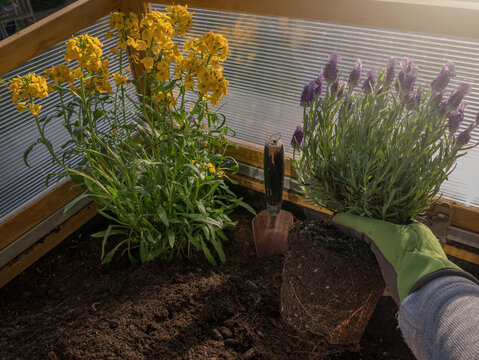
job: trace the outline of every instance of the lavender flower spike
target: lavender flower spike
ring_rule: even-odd
[[[443,66],[441,71],[431,83],[431,88],[433,92],[438,92],[444,90],[448,84],[451,77],[455,77],[456,75],[454,70],[454,66],[452,62],[449,62],[444,65]]]
[[[338,75],[338,71],[337,62],[341,60],[341,56],[340,55],[336,53],[332,53],[329,58],[329,62],[325,65],[324,70],[324,77],[328,83],[332,83],[333,82],[337,79]]]
[[[361,76],[362,64],[362,62],[359,58],[356,62],[356,64],[355,68],[351,71],[349,79],[349,86],[352,88],[356,87],[360,80]]]
[[[317,87],[316,82],[312,81],[306,85],[305,86],[301,95],[300,105],[304,107],[308,107],[311,106],[314,100],[316,87]]]
[[[468,103],[462,102],[459,107],[448,114],[448,127],[450,132],[453,133],[458,129],[464,118],[464,109],[466,108],[467,104]]]
[[[404,57],[401,61],[401,71],[405,74],[411,71],[413,62],[412,61],[412,60],[407,57]]]
[[[385,83],[388,85],[392,84],[395,74],[395,66],[397,65],[398,59],[393,57],[391,57],[388,61],[387,66]]]
[[[471,93],[471,89],[470,85],[463,83],[459,85],[457,89],[453,91],[447,102],[447,107],[448,111],[451,111],[457,108],[461,103],[463,98]]]
[[[437,108],[442,101],[443,97],[445,93],[445,90],[441,90],[443,91],[438,92],[432,96],[431,100],[430,101],[430,105],[435,108]]]
[[[345,81],[340,81],[339,86],[339,88],[337,94],[337,98],[342,98],[344,95],[344,91],[346,87],[346,85],[347,85]]]
[[[315,96],[318,97],[321,95],[323,84],[323,79],[324,75],[323,70],[320,74],[314,81],[316,85],[315,92]]]
[[[474,127],[474,124],[470,124],[467,129],[466,129],[459,134],[456,139],[457,142],[459,146],[463,146],[467,144],[470,140],[471,139],[471,135],[470,135]]]
[[[301,145],[303,138],[303,132],[301,127],[299,126],[297,126],[295,131],[292,137],[291,144],[291,146],[295,149],[299,149],[299,148]]]
[[[404,80],[401,84],[401,90],[402,94],[406,95],[406,96],[413,91],[414,85],[416,81],[418,68],[417,67],[413,67],[409,72],[405,74],[404,79]]]
[[[373,90],[376,79],[376,75],[374,70],[370,70],[368,73],[368,78],[364,81],[362,89],[366,94],[370,94]]]

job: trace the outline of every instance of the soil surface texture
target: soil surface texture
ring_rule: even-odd
[[[0,359],[132,359],[312,359],[328,357],[335,359],[414,359],[401,337],[394,315],[397,309],[392,299],[383,297],[376,308],[358,347],[327,346],[318,336],[301,334],[280,319],[280,294],[283,263],[283,256],[279,255],[259,261],[256,257],[251,228],[251,215],[236,214],[232,217],[239,225],[226,231],[230,241],[224,245],[228,262],[215,268],[199,253],[189,261],[174,261],[170,263],[151,262],[143,265],[131,265],[124,259],[117,258],[109,265],[100,265],[101,240],[91,238],[89,234],[104,229],[105,225],[98,216],[18,277],[0,290]]]
[[[300,222],[290,230],[288,242],[289,248],[285,255],[282,277],[281,302],[282,319],[297,330],[310,332],[326,338],[330,344],[357,344],[363,334],[369,320],[385,288],[379,266],[373,254],[365,242],[345,235],[333,226],[329,220]]]

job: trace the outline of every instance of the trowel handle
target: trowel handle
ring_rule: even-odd
[[[281,140],[271,139],[265,144],[264,155],[264,175],[266,199],[267,203],[267,208],[270,214],[274,216],[279,214],[282,202],[282,195],[284,179],[284,148]]]

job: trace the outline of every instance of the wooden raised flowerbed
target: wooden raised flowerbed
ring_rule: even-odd
[[[199,252],[190,262],[159,263],[155,261],[139,266],[129,264],[127,260],[118,257],[109,265],[99,265],[100,241],[89,237],[91,232],[104,228],[105,222],[102,218],[96,217],[19,277],[0,290],[0,358],[57,359],[93,359],[116,358],[141,359],[296,359],[318,358],[327,354],[337,359],[413,359],[396,326],[394,315],[396,309],[392,299],[382,298],[358,347],[326,345],[322,338],[297,331],[282,321],[280,313],[280,293],[282,278],[283,256],[279,255],[260,261],[256,258],[251,229],[251,214],[237,212],[233,217],[239,224],[227,231],[230,241],[224,246],[228,261],[219,267],[212,267]]]

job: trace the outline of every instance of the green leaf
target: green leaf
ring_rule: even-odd
[[[213,257],[209,249],[206,244],[203,240],[201,240],[201,244],[202,248],[204,254],[207,259],[212,265],[217,266],[217,263]]]
[[[172,248],[174,248],[175,240],[175,234],[170,228],[168,231],[168,240],[171,247]]]
[[[109,263],[112,259],[117,250],[125,243],[129,240],[127,239],[122,241],[117,245],[103,257],[103,251],[102,254],[102,264],[104,264]],[[102,249],[104,249],[104,246],[102,246]]]
[[[64,217],[70,209],[77,203],[82,200],[89,197],[91,195],[87,193],[83,193],[71,201],[66,205],[63,212]]]
[[[224,252],[222,246],[221,242],[216,239],[215,236],[212,236],[211,240],[210,240],[214,247],[219,257],[221,262],[223,263],[226,261],[226,257]]]
[[[165,208],[160,205],[159,206],[157,210],[158,216],[159,216],[161,221],[168,227],[170,222],[169,222],[167,214]]]
[[[93,115],[94,119],[92,120],[96,121],[103,116],[106,112],[106,111],[100,109],[96,109],[93,113]]]
[[[32,151],[33,147],[37,145],[38,144],[46,144],[44,140],[40,137],[25,150],[23,154],[23,160],[27,167],[31,167],[30,166],[27,161],[27,158],[30,152]]]
[[[244,202],[241,202],[238,204],[250,212],[254,215],[256,215],[256,212],[251,206]]]
[[[144,241],[140,241],[140,258],[142,262],[143,263],[147,261],[148,257],[148,250]]]

